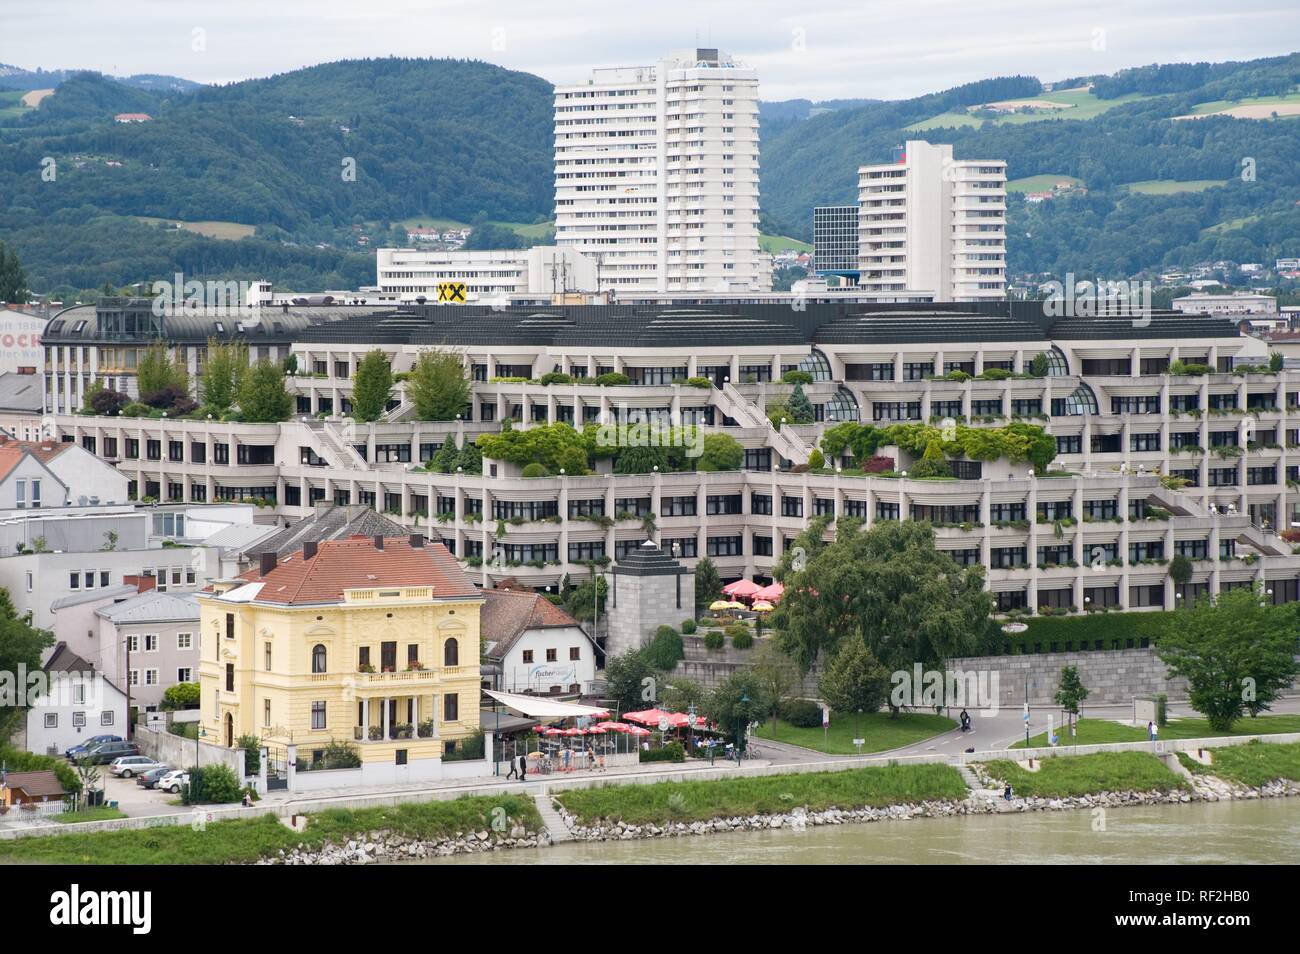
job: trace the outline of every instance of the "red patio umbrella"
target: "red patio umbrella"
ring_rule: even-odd
[[[651,709],[634,712],[624,713],[623,718],[629,721],[657,727],[661,719],[668,717],[672,714],[656,708]]]
[[[784,591],[784,585],[778,582],[775,582],[758,590],[754,595],[755,600],[766,600],[770,602],[775,602],[779,600]]]
[[[724,594],[734,597],[752,597],[761,589],[758,585],[749,580],[741,579],[725,586],[722,589]]]

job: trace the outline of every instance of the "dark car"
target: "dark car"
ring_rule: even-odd
[[[139,775],[136,780],[137,784],[147,789],[151,789],[155,788],[159,780],[168,773],[175,769],[170,766],[165,765],[150,770]]]
[[[63,753],[66,758],[73,760],[83,755],[88,751],[104,743],[125,741],[119,736],[106,734],[94,736],[77,745],[71,747]]]
[[[108,764],[121,757],[140,754],[138,748],[134,743],[121,741],[106,742],[87,750],[81,757],[96,765]]]

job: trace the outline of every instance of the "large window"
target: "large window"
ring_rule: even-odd
[[[327,672],[327,654],[325,646],[321,644],[317,644],[313,647],[312,654],[312,673],[317,674],[322,674]]]

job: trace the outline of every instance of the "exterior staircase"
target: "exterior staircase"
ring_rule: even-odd
[[[356,450],[342,439],[327,422],[313,421],[309,426],[319,439],[323,449],[329,452],[332,461],[336,466],[352,470],[365,471],[371,470],[366,462]]]
[[[806,464],[812,449],[810,445],[790,429],[778,429],[774,427],[762,410],[744,396],[730,383],[725,383],[718,395],[718,403],[725,414],[738,422],[741,426],[749,428],[764,428],[768,430],[770,446],[793,464]]]
[[[573,835],[558,812],[553,806],[550,796],[540,792],[534,796],[535,805],[546,829],[551,844],[556,844],[573,840]]]

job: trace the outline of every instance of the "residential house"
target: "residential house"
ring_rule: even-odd
[[[264,552],[257,568],[233,579],[220,580],[198,595],[201,632],[206,633],[200,665],[201,725],[209,737],[229,747],[244,735],[254,735],[281,752],[294,745],[298,762],[320,764],[330,743],[356,744],[361,763],[361,781],[371,784],[442,777],[441,758],[479,733],[479,652],[481,595],[446,548],[415,533],[408,538],[359,538],[306,543],[301,551],[284,557]]]
[[[59,642],[43,669],[48,681],[47,688],[27,711],[25,745],[27,750],[39,754],[57,754],[96,735],[111,734],[126,737],[128,727],[126,693],[88,661],[70,650],[65,643]]]
[[[552,694],[582,692],[589,688],[597,667],[595,646],[573,617],[539,593],[527,590],[486,589],[481,592],[485,600],[481,613],[481,629],[486,658],[500,668],[501,676],[496,688],[506,692]]]
[[[165,690],[179,683],[197,682],[200,653],[199,607],[193,593],[177,594],[150,588],[125,600],[116,601],[97,610],[98,636],[103,669],[114,681],[129,687],[131,706],[147,713],[160,712]]]

